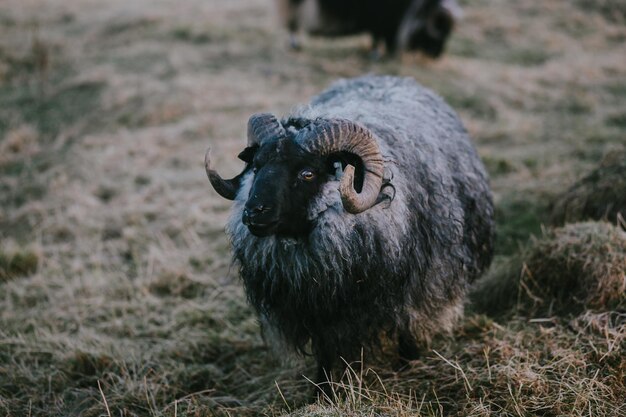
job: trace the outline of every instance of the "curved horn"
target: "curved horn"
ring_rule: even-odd
[[[248,129],[247,133],[248,139],[248,148],[256,145],[260,146],[265,141],[274,138],[281,138],[286,136],[285,130],[275,116],[269,113],[258,113],[251,116],[248,122]]]
[[[253,115],[249,118],[247,132],[248,142],[247,147],[260,146],[264,141],[286,136],[285,130],[273,114],[265,113],[259,113]],[[246,171],[246,168],[237,176],[229,180],[221,178],[215,170],[211,169],[210,152],[210,147],[205,154],[205,168],[209,179],[216,192],[226,199],[234,200],[240,186],[241,179]]]
[[[324,121],[305,133],[300,143],[307,151],[324,155],[344,151],[357,155],[363,162],[365,174],[361,193],[357,193],[353,186],[354,180],[354,167],[349,164],[346,168],[340,183],[339,189],[345,211],[355,214],[362,212],[370,208],[375,204],[382,185],[384,169],[383,159],[379,149],[377,141],[370,130],[348,120],[333,119]]]
[[[229,180],[222,179],[216,171],[211,168],[210,153],[210,148],[208,148],[205,155],[205,160],[204,160],[206,172],[212,186],[219,195],[229,200],[234,200],[240,185],[241,178],[244,172]]]

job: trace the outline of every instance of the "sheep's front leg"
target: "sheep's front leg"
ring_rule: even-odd
[[[296,34],[297,33],[290,32],[289,37],[289,45],[292,50],[296,51],[300,51],[301,49],[301,44]]]
[[[299,40],[297,35],[299,28],[298,22],[296,18],[292,17],[288,22],[287,26],[289,33],[289,45],[292,50],[299,51],[301,48],[301,44]]]
[[[413,336],[409,330],[404,329],[399,331],[398,351],[399,355],[400,367],[406,366],[410,361],[418,359],[421,355],[421,351],[418,346],[414,336]]]
[[[335,352],[327,347],[320,344],[316,344],[315,352],[315,356],[317,363],[317,369],[315,382],[316,386],[315,391],[315,396],[330,401],[333,399],[332,390],[332,373],[336,360]]]

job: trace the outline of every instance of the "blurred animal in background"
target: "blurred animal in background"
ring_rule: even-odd
[[[301,29],[314,36],[334,37],[364,33],[370,33],[373,39],[372,48],[374,52],[378,51],[380,42],[384,42],[387,54],[391,55],[399,51],[413,51],[418,50],[431,57],[436,58],[442,54],[447,40],[461,14],[461,9],[455,0],[389,0],[385,1],[367,0],[277,0],[279,12],[284,24],[290,32],[290,42],[292,47],[299,48],[299,43],[295,34]]]
[[[357,359],[362,348],[375,347],[384,331],[399,341],[399,358],[406,360],[416,358],[433,336],[450,331],[462,312],[467,287],[491,262],[494,231],[493,206],[486,172],[458,116],[442,99],[409,78],[367,76],[338,82],[281,121],[269,113],[253,115],[248,122],[248,144],[239,156],[246,164],[242,172],[231,180],[222,179],[212,167],[208,151],[204,163],[213,189],[234,203],[227,229],[248,299],[260,317],[266,340],[317,357],[317,382],[324,382],[343,357],[346,361]]]

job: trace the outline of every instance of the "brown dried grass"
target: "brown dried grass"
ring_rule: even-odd
[[[626,231],[626,150],[620,150],[609,153],[597,168],[571,186],[568,190],[557,197],[553,205],[551,219],[553,224],[561,225],[567,223],[589,220],[607,220],[611,222],[619,222]]]
[[[548,218],[548,203],[581,172],[589,172],[605,152],[624,138],[623,107],[626,90],[626,28],[584,2],[498,1],[466,2],[465,18],[453,37],[446,57],[437,62],[406,56],[399,60],[368,61],[365,37],[336,41],[305,39],[302,53],[289,53],[266,0],[246,0],[234,2],[125,0],[42,2],[38,0],[2,0],[0,6],[0,250],[13,266],[14,253],[35,252],[37,266],[11,270],[11,279],[0,281],[0,415],[163,416],[266,415],[385,415],[414,416],[625,415],[624,313],[621,308],[530,318],[520,313],[495,318],[469,313],[450,339],[437,340],[433,350],[401,372],[390,371],[391,360],[378,365],[367,358],[336,384],[336,404],[307,404],[311,386],[302,376],[315,372],[310,360],[282,363],[272,359],[230,263],[228,242],[223,230],[230,204],[210,191],[202,166],[202,155],[209,144],[216,150],[216,163],[227,176],[240,169],[236,156],[245,142],[245,120],[255,111],[287,112],[295,103],[303,103],[335,79],[372,72],[410,76],[439,92],[457,109],[488,163],[497,207],[500,245],[498,255],[521,256],[515,249]],[[504,311],[515,312],[518,285]]]
[[[535,238],[516,256],[505,262],[495,266],[488,275],[478,282],[472,294],[472,300],[477,310],[492,313],[514,307],[519,311],[532,316],[543,315],[578,313],[586,310],[607,311],[626,307],[626,233],[618,227],[605,222],[572,223],[563,227],[545,231],[542,236]]]

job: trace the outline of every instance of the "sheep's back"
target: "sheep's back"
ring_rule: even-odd
[[[343,118],[361,123],[376,133],[387,167],[391,172],[396,192],[394,203],[387,209],[382,204],[371,209],[359,218],[365,223],[402,223],[386,232],[396,234],[407,230],[407,240],[399,245],[431,260],[431,264],[441,265],[456,277],[445,278],[448,288],[460,287],[471,281],[489,264],[492,254],[493,228],[493,209],[486,171],[458,115],[438,96],[412,79],[387,76],[367,76],[335,82],[330,88],[313,99],[309,105],[296,110],[292,117],[309,119],[322,118]],[[412,254],[406,252],[402,258],[409,262]]]

